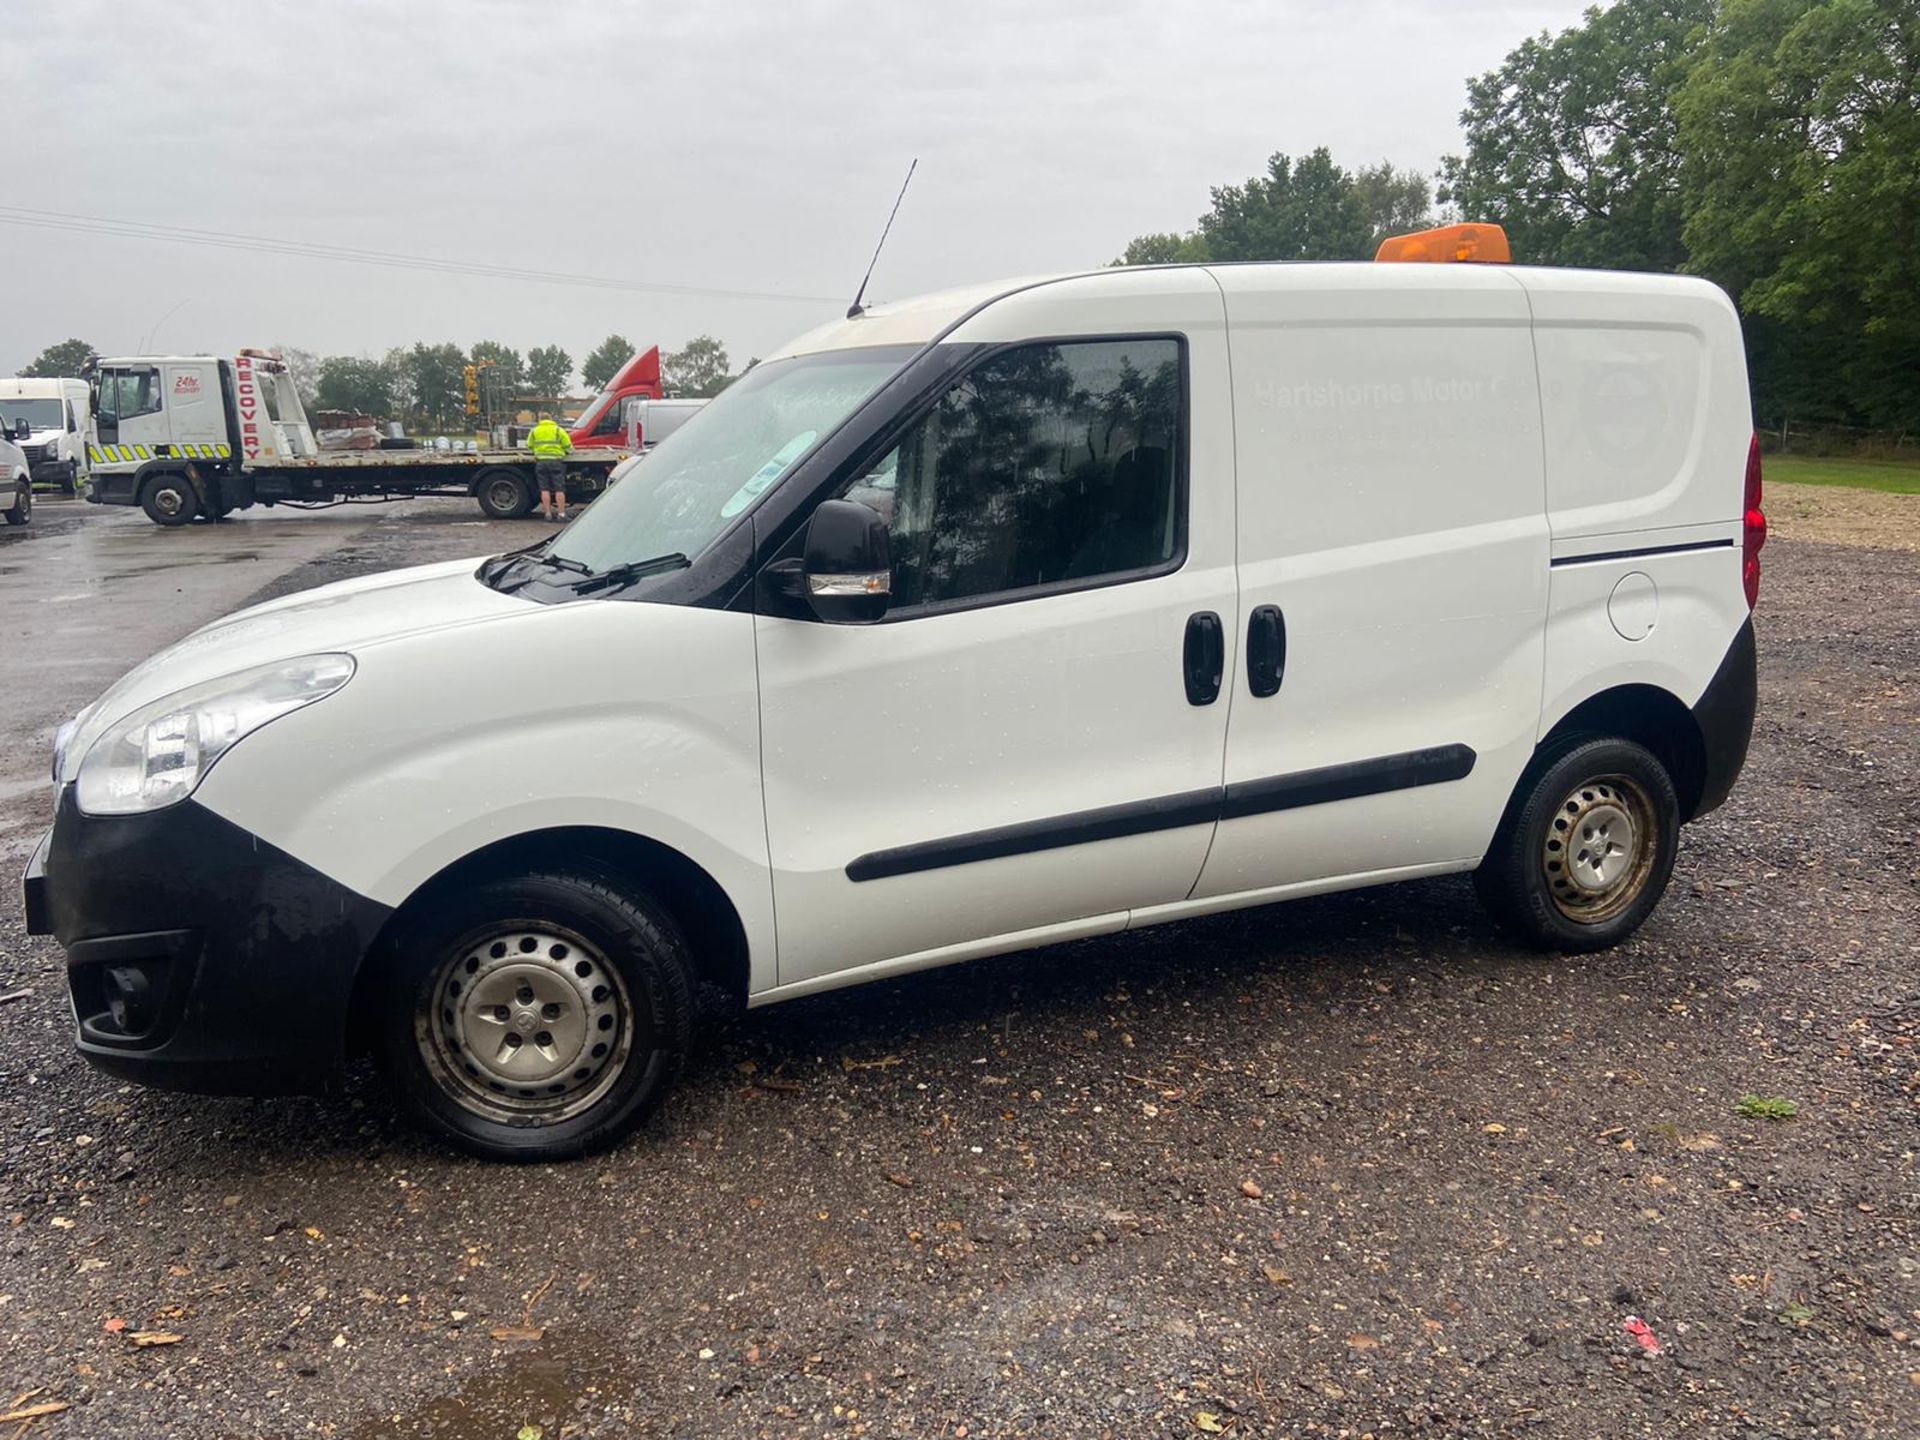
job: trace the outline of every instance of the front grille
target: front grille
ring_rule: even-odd
[[[52,443],[37,445],[27,445],[22,447],[24,457],[29,465],[37,465],[43,463],[52,458]]]

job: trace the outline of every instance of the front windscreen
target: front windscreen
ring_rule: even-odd
[[[618,482],[552,543],[550,554],[597,572],[677,552],[694,558],[904,365],[917,348],[908,346],[826,352],[759,364],[696,413],[646,456],[620,467]]]
[[[0,398],[0,417],[10,431],[24,421],[35,431],[64,428],[64,414],[62,402],[58,397]]]

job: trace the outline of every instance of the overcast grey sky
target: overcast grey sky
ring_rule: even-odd
[[[0,115],[7,144],[5,205],[571,274],[837,299],[831,303],[619,292],[0,225],[0,374],[71,334],[124,354],[154,331],[153,349],[226,351],[250,343],[371,354],[418,339],[564,345],[578,361],[610,330],[671,347],[702,331],[719,336],[738,363],[845,309],[911,156],[921,164],[869,293],[882,299],[978,279],[1103,264],[1140,231],[1188,228],[1206,206],[1208,186],[1252,175],[1272,151],[1326,146],[1347,166],[1385,159],[1427,170],[1457,144],[1465,86],[1529,34],[1575,22],[1575,0],[1462,0],[1431,8],[1392,0],[1136,3],[1131,0],[962,0],[791,0],[787,3],[529,4],[516,0],[92,3],[87,0],[1,0]]]

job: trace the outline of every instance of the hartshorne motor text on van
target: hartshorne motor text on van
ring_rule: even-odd
[[[1744,762],[1756,699],[1752,623],[1765,530],[1740,330],[1725,294],[1697,278],[1511,267],[1497,229],[1463,226],[1387,242],[1382,263],[1125,268],[967,289],[858,310],[750,369],[567,528],[528,550],[350,580],[258,606],[206,627],[133,670],[59,732],[56,818],[26,873],[29,926],[64,945],[81,1052],[101,1070],[158,1086],[243,1094],[310,1088],[356,1051],[377,1053],[405,1109],[442,1137],[484,1156],[550,1160],[610,1142],[660,1102],[688,1051],[702,981],[752,1006],[970,958],[1345,888],[1465,871],[1508,933],[1563,953],[1616,945],[1648,919],[1674,868],[1680,827],[1723,802]]]

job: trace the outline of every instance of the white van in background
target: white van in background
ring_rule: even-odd
[[[970,958],[1343,888],[1469,871],[1495,920],[1525,943],[1573,953],[1620,943],[1650,915],[1676,861],[1681,826],[1723,802],[1743,765],[1756,701],[1752,621],[1765,530],[1740,330],[1724,293],[1686,277],[1425,263],[1179,266],[1007,281],[854,312],[754,367],[568,529],[528,550],[347,581],[271,602],[207,627],[132,671],[61,732],[57,816],[26,877],[28,927],[65,945],[81,1052],[110,1073],[177,1088],[256,1092],[310,1086],[355,1046],[379,1050],[405,1107],[443,1137],[485,1156],[556,1159],[611,1141],[655,1105],[686,1056],[700,979],[752,1006]],[[1498,232],[1470,226],[1390,250],[1488,256]],[[566,754],[565,768],[527,767],[526,754]]]
[[[630,443],[636,444],[643,453],[652,449],[681,427],[709,401],[704,398],[665,398],[632,397],[623,402],[622,417]]]
[[[84,379],[74,378],[0,377],[0,421],[10,434],[24,421],[30,433],[18,442],[25,452],[34,484],[57,486],[64,494],[74,494],[88,473],[87,439],[90,413],[89,385]]]

